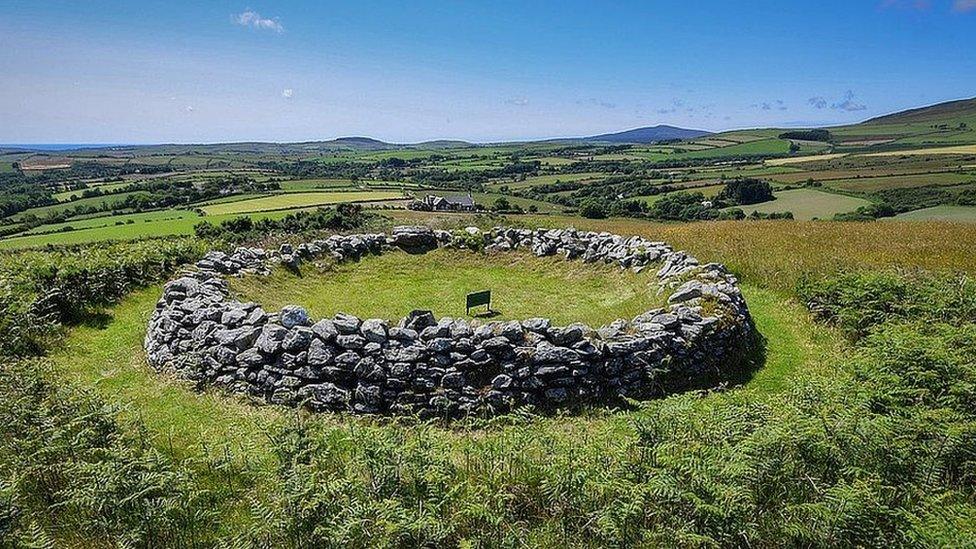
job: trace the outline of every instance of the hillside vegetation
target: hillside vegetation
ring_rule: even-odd
[[[766,346],[765,365],[739,388],[675,396],[622,410],[595,409],[580,415],[537,416],[530,410],[487,422],[439,423],[309,414],[268,407],[194,388],[148,370],[140,352],[146,320],[161,291],[156,282],[204,248],[190,239],[121,245],[96,255],[89,249],[6,254],[0,264],[18,302],[28,303],[55,287],[73,292],[57,317],[17,316],[7,323],[14,333],[32,323],[47,326],[30,345],[7,349],[0,375],[0,518],[0,536],[16,545],[243,546],[398,546],[435,545],[534,546],[679,545],[954,546],[970,544],[976,535],[976,504],[972,476],[976,427],[972,390],[976,378],[974,257],[969,248],[976,229],[966,225],[826,223],[774,221],[660,225],[638,220],[575,220],[587,228],[647,235],[688,249],[704,260],[721,260],[738,274]],[[569,219],[541,216],[527,220],[564,226]],[[452,216],[427,216],[430,221],[465,223]],[[49,349],[48,359],[30,356]]]

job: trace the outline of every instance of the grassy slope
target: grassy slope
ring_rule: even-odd
[[[346,264],[322,272],[308,266],[300,278],[282,270],[268,278],[251,277],[233,280],[231,286],[243,299],[262,303],[268,310],[277,310],[288,304],[302,304],[318,319],[342,312],[397,321],[414,309],[430,309],[438,316],[465,317],[465,294],[490,288],[493,293],[493,308],[502,320],[546,316],[561,326],[578,320],[596,328],[618,318],[629,318],[662,304],[651,271],[636,274],[608,265],[590,265],[553,258],[538,258],[525,254],[499,254],[483,255],[462,251],[440,250],[422,255],[395,253],[365,258],[357,264]]]
[[[797,190],[779,191],[774,194],[775,200],[758,204],[738,207],[745,212],[757,211],[761,213],[786,212],[792,212],[796,220],[829,219],[835,214],[853,211],[860,206],[870,205],[869,201],[863,199],[809,189],[795,189]]]
[[[839,352],[840,338],[832,331],[810,322],[805,310],[785,295],[803,274],[859,265],[874,267],[897,266],[976,271],[976,258],[969,250],[976,228],[962,225],[924,223],[898,228],[869,224],[755,222],[665,225],[629,220],[574,220],[579,226],[656,237],[692,251],[702,260],[722,260],[743,278],[743,288],[760,331],[767,339],[766,363],[743,388],[713,395],[700,401],[704,405],[719,399],[740,399],[759,402],[767,395],[789,388],[796,377],[809,373],[831,375],[831,358]],[[59,370],[70,380],[95,390],[111,402],[123,406],[124,417],[145,421],[147,439],[163,451],[178,456],[228,456],[243,467],[248,483],[254,483],[233,509],[224,509],[231,532],[240,521],[249,497],[261,498],[262,487],[277,482],[265,433],[297,412],[271,407],[252,407],[238,398],[194,391],[190,384],[158,375],[145,365],[141,348],[147,318],[161,292],[160,285],[136,292],[108,312],[104,325],[75,327],[67,336],[66,345],[52,356]],[[368,441],[380,436],[411,444],[431,440],[454,466],[449,479],[458,490],[480,490],[492,497],[512,489],[538,489],[525,481],[546,464],[561,463],[588,479],[595,467],[612,471],[635,441],[634,424],[642,420],[642,410],[614,414],[596,410],[580,416],[541,417],[473,429],[450,428],[328,414],[304,418],[306,422],[322,426],[329,437],[342,439],[343,444],[368,451]],[[564,227],[569,220],[539,216],[540,221]],[[401,464],[409,473],[411,464]],[[453,221],[459,216],[442,216]]]
[[[946,221],[972,223],[976,223],[976,206],[952,206],[946,205],[917,210],[897,215],[893,219],[899,221]]]

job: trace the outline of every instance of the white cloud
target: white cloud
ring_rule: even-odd
[[[188,113],[190,113],[194,111],[194,107],[189,105],[185,107],[185,111]]]
[[[293,89],[289,88],[287,88],[282,90],[281,94],[283,98],[288,99],[292,98],[294,93]]]
[[[831,109],[841,110],[849,112],[866,110],[867,107],[862,103],[855,101],[855,96],[852,90],[848,90],[844,95],[843,99],[840,102],[831,104]]]
[[[957,12],[967,12],[976,10],[976,0],[955,0],[953,4],[953,10]]]
[[[277,18],[272,19],[263,17],[258,13],[249,9],[241,13],[232,16],[232,21],[238,25],[263,30],[270,30],[280,34],[284,31],[284,27]]]
[[[511,98],[505,101],[506,104],[522,107],[529,105],[529,100],[524,97],[517,97],[515,98]]]
[[[825,109],[828,105],[828,101],[824,97],[820,96],[815,96],[808,99],[808,104],[812,106],[817,109]]]

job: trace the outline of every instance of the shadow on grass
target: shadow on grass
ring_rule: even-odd
[[[82,316],[74,322],[70,323],[70,325],[80,326],[102,330],[106,329],[115,317],[104,311],[98,311],[96,312],[90,312]]]

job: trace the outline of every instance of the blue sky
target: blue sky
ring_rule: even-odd
[[[976,95],[976,0],[668,1],[515,1],[471,2],[269,1],[65,2],[0,0],[0,143],[127,143],[320,140],[345,135],[365,135],[396,142],[451,138],[486,141],[584,135],[664,123],[704,129],[844,123],[914,106]]]

